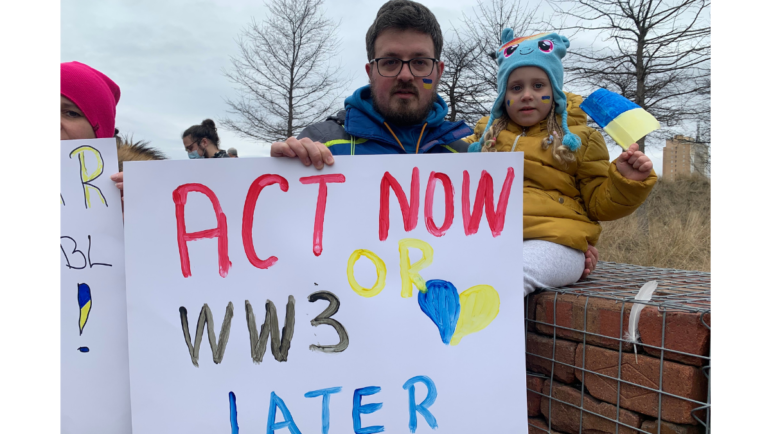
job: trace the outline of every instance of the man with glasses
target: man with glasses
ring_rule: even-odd
[[[334,163],[333,155],[450,153],[465,152],[469,145],[459,139],[471,134],[472,130],[463,122],[449,122],[444,120],[448,111],[446,103],[437,93],[438,83],[444,70],[444,64],[440,59],[443,41],[440,27],[435,17],[424,5],[408,0],[391,0],[381,7],[374,22],[366,34],[367,53],[369,61],[365,68],[371,83],[357,90],[345,100],[345,109],[321,122],[307,127],[296,137],[272,144],[270,156],[297,158],[306,166],[312,165],[318,169]],[[599,252],[591,245],[586,254],[585,270],[582,277],[586,277],[596,266]]]
[[[345,100],[345,109],[321,122],[307,127],[296,137],[272,144],[271,155],[277,157],[297,157],[307,166],[314,165],[317,169],[334,162],[332,155],[403,154],[465,152],[469,145],[459,140],[473,132],[464,122],[448,122],[444,120],[448,111],[446,103],[437,93],[437,87],[445,66],[440,59],[443,40],[440,27],[435,17],[424,5],[408,0],[392,0],[383,5],[366,35],[367,54],[370,60],[365,67],[371,83],[357,90]]]

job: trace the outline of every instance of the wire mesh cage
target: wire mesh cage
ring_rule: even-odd
[[[600,261],[588,279],[566,287],[541,290],[525,298],[529,433],[626,433],[693,434],[710,432],[710,273],[656,268]],[[629,327],[630,312],[635,303],[644,304],[637,328],[639,338],[636,344],[624,339]],[[658,281],[658,286],[650,301],[634,301],[642,285],[650,281]]]

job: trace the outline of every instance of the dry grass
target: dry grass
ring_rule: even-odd
[[[711,241],[710,222],[710,183],[705,179],[695,178],[681,178],[673,181],[659,180],[644,206],[628,217],[610,222],[602,222],[603,231],[597,246],[601,260],[665,268],[705,271],[710,272]],[[648,236],[644,234],[645,223],[641,216],[648,215]]]

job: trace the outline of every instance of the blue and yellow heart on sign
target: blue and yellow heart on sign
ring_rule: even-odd
[[[421,309],[432,321],[437,326],[443,343],[456,346],[464,337],[484,329],[498,316],[500,305],[500,298],[498,293],[492,286],[483,284],[474,286],[459,294],[455,286],[449,281],[438,279],[425,281],[418,272],[432,264],[433,258],[433,248],[424,241],[416,239],[404,239],[399,242],[400,260],[400,272],[402,280],[402,297],[407,298],[412,297],[413,285],[419,289],[418,302]],[[347,276],[350,286],[358,294],[364,297],[374,297],[385,288],[386,265],[374,252],[363,250],[355,250],[348,260]],[[365,288],[358,284],[354,275],[354,266],[362,255],[372,261],[376,268],[377,278],[375,285],[371,288]],[[419,249],[423,254],[423,258],[415,263],[410,262],[409,248]]]
[[[426,292],[421,290],[418,296],[418,302],[422,311],[432,320],[439,330],[442,341],[446,344],[457,345],[463,337],[480,331],[487,327],[496,317],[499,311],[500,303],[499,293],[490,285],[477,285],[458,294],[457,290],[453,284],[444,280],[435,279],[426,282]]]

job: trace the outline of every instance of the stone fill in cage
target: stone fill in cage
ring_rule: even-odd
[[[530,295],[525,299],[526,319],[526,345],[529,433],[613,433],[706,434],[710,433],[710,273],[656,268],[606,262],[600,262],[589,278],[567,287],[546,289]],[[636,347],[623,339],[628,329],[629,315],[640,287],[650,281],[658,281],[658,287],[641,313],[638,328],[640,340]]]

